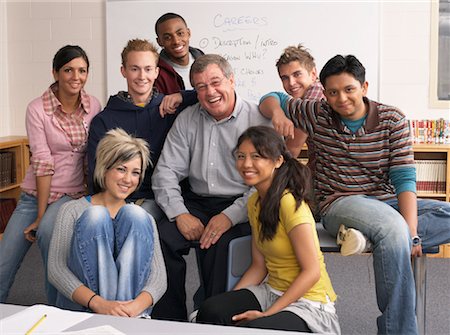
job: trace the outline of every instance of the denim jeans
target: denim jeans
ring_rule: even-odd
[[[0,302],[5,303],[16,274],[22,262],[32,243],[25,239],[24,230],[36,220],[38,211],[37,198],[31,195],[22,192],[18,204],[9,221],[0,244]],[[73,199],[68,196],[65,196],[57,201],[49,205],[39,225],[37,232],[37,242],[39,246],[45,269],[47,268],[48,251],[55,221],[58,211],[62,204]],[[47,281],[47,271],[45,270],[46,277],[45,286],[49,305],[54,305],[56,300],[56,289]]]
[[[121,208],[113,220],[108,211],[104,206],[92,206],[85,210],[75,224],[74,233],[68,261],[68,267],[83,284],[107,300],[125,301],[134,299],[141,292],[149,277],[154,246],[153,241],[153,234],[152,217],[142,208],[133,204],[127,204]],[[76,305],[58,293],[57,306],[66,309],[83,310],[82,306]]]
[[[415,291],[414,280],[411,265],[411,240],[408,227],[406,222],[398,211],[398,201],[395,199],[383,202],[370,197],[359,195],[342,197],[331,204],[322,216],[322,222],[327,231],[336,237],[340,224],[354,228],[362,232],[373,243],[373,261],[378,307],[382,314],[377,318],[378,334],[418,334],[415,313]],[[422,238],[424,248],[450,242],[450,204],[446,202],[418,199],[418,233]]]

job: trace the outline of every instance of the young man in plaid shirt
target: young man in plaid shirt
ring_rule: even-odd
[[[313,57],[305,47],[300,44],[297,46],[289,46],[284,49],[283,53],[277,61],[276,66],[285,91],[294,98],[299,98],[309,100],[320,100],[325,99],[323,92],[323,87],[318,79],[316,66]],[[294,157],[298,157],[305,142],[308,144],[308,166],[310,169],[313,176],[314,174],[315,157],[314,150],[314,145],[312,141],[308,140],[308,135],[297,127],[294,131],[294,137],[286,140],[287,147]]]

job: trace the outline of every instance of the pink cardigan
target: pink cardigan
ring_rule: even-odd
[[[68,138],[59,125],[53,113],[48,115],[44,110],[42,97],[38,97],[29,103],[26,113],[26,127],[30,146],[30,150],[33,156],[43,161],[53,162],[55,169],[54,174],[52,177],[50,191],[62,193],[76,193],[85,191],[84,164],[86,149],[86,145],[79,151],[73,150]],[[89,112],[84,114],[84,126],[87,132],[92,119],[101,111],[101,106],[99,101],[94,96],[89,96],[90,102]],[[22,189],[36,190],[36,179],[32,165],[30,165],[22,185]]]

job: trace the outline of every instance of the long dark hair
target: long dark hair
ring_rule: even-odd
[[[304,200],[308,205],[311,201],[311,175],[309,169],[304,165],[299,162],[290,154],[282,137],[272,128],[265,126],[255,126],[247,129],[239,138],[235,151],[246,139],[251,142],[260,156],[274,161],[282,155],[284,159],[283,164],[277,169],[275,169],[273,180],[264,198],[261,202],[261,211],[259,216],[260,226],[260,237],[261,241],[268,240],[272,240],[275,235],[279,222],[280,202],[285,190],[288,190],[294,197],[296,201],[296,210]]]

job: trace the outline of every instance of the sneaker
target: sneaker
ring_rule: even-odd
[[[188,321],[192,323],[196,323],[196,318],[199,310],[197,310],[199,309],[195,310],[189,315],[188,320]]]
[[[337,236],[337,244],[342,246],[341,247],[340,251],[343,256],[348,256],[362,253],[369,250],[370,246],[371,245],[369,241],[361,232],[357,230],[352,228],[348,228],[341,224]]]
[[[151,316],[146,312],[145,312],[141,313],[141,314],[137,316],[137,318],[144,319],[151,319]]]

